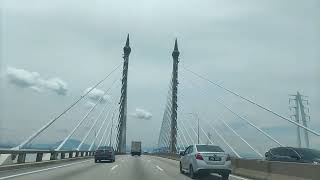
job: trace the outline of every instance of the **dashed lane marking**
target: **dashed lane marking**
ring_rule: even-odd
[[[112,167],[111,170],[111,171],[118,167],[120,165],[116,165]]]
[[[157,165],[156,164],[156,168],[160,170],[161,171],[163,171],[163,169]]]

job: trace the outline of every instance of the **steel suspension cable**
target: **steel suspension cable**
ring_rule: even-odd
[[[215,132],[219,137],[231,150],[238,158],[242,158],[241,157],[235,150],[225,139],[216,129],[217,128],[215,128],[209,123],[207,121],[207,125],[208,123],[209,125]]]
[[[183,128],[187,133],[187,134],[189,137],[192,143],[192,144],[196,144],[195,143],[191,136],[187,130],[183,122],[184,121],[180,121]]]
[[[277,144],[281,146],[283,146],[280,142],[267,133],[257,126],[255,125],[251,122],[245,118],[234,112],[231,108],[227,106],[223,103],[217,99],[215,99],[216,102],[221,105],[233,114],[235,115],[246,122],[251,126],[253,127],[260,132],[269,139],[276,143]],[[190,79],[189,81],[193,88],[196,88],[193,86],[195,86],[193,82]],[[205,90],[201,89],[202,90],[201,92],[205,95],[207,95]]]
[[[104,97],[109,91],[113,86],[115,83],[117,79],[116,79],[112,82],[111,87],[108,88],[104,93],[98,100],[95,104],[85,115],[78,123],[75,127],[64,140],[55,150],[60,150],[69,139],[75,132],[86,119],[89,115],[102,100]]]
[[[189,69],[182,66],[183,69],[191,73],[199,78],[204,80],[226,91],[256,106],[268,112],[273,114],[278,117],[280,117],[280,118],[298,126],[314,134],[315,135],[320,136],[320,133],[296,122],[272,110],[257,103],[252,100],[241,95],[217,83],[210,80],[199,74],[194,72]]]
[[[25,145],[29,143],[33,140],[40,134],[49,127],[57,120],[65,114],[70,110],[76,105],[85,97],[95,88],[101,84],[103,82],[121,66],[121,64],[119,64],[109,73],[101,80],[97,83],[90,89],[86,93],[82,95],[74,102],[70,105],[61,113],[57,116],[42,127],[39,130],[34,133],[24,141],[22,143],[12,149],[20,149],[24,147]]]
[[[239,134],[228,124],[222,119],[218,119],[221,121],[222,121],[225,126],[226,126],[237,136],[246,144],[248,145],[250,149],[251,149],[257,154],[261,157],[263,157],[263,155],[257,150],[248,143],[245,139],[240,136],[240,134]]]

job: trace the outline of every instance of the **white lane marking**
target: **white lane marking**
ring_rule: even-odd
[[[112,167],[111,170],[111,171],[118,167],[120,165],[116,165]]]
[[[156,168],[160,170],[161,171],[163,171],[162,167],[161,169],[157,164],[156,167]]]
[[[238,176],[230,174],[229,176],[234,177],[232,178],[236,178],[242,180],[251,180],[249,179]]]
[[[79,162],[72,163],[64,165],[52,167],[50,168],[43,169],[27,172],[18,174],[2,177],[0,177],[0,180],[1,180],[17,177],[27,175],[36,173],[46,171],[60,168],[74,165],[83,163],[85,162],[92,161],[91,159],[89,160],[87,160]]]

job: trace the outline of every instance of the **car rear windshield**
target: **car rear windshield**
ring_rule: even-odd
[[[196,145],[196,147],[199,153],[200,152],[224,152],[219,146],[207,145]]]
[[[111,151],[112,149],[112,147],[106,146],[102,146],[97,149],[99,150],[106,150]]]
[[[302,157],[303,159],[308,160],[320,159],[320,151],[312,149],[302,148],[294,148],[294,150],[298,152]]]

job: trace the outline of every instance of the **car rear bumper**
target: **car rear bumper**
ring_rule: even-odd
[[[94,156],[95,160],[113,160],[116,158],[113,156],[95,156],[95,158]]]
[[[223,164],[219,165],[210,165],[205,162],[201,160],[197,160],[196,165],[194,167],[194,171],[196,172],[200,172],[217,173],[231,173],[232,168],[231,161],[227,161]]]

